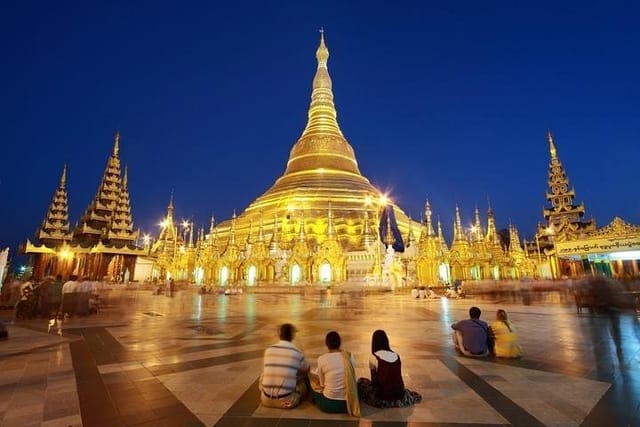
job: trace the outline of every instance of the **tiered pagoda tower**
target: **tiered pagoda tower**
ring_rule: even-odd
[[[51,274],[60,274],[66,278],[72,274],[92,279],[118,281],[125,281],[133,278],[137,255],[144,255],[144,250],[135,246],[138,232],[134,230],[128,186],[128,175],[126,170],[122,178],[119,154],[120,134],[116,132],[112,151],[94,199],[89,205],[71,233],[69,230],[65,167],[57,190],[42,227],[35,235],[39,244],[33,244],[28,240],[25,246],[25,253],[34,256],[33,264],[36,278]]]
[[[593,219],[584,222],[585,208],[583,203],[575,204],[575,189],[569,187],[569,180],[564,168],[558,156],[556,146],[551,131],[548,131],[547,138],[549,144],[550,160],[548,176],[548,190],[545,197],[552,207],[543,209],[543,215],[548,225],[538,227],[537,238],[542,247],[552,246],[552,240],[564,241],[582,237],[597,228]]]
[[[67,182],[67,167],[64,165],[57,189],[54,194],[46,215],[41,226],[36,233],[36,239],[42,244],[38,249],[36,257],[40,261],[34,265],[33,275],[38,278],[54,274],[64,269],[70,256],[68,245],[72,239],[72,235],[69,224],[68,207],[68,195],[66,186]],[[33,247],[28,240],[26,245]]]
[[[68,212],[68,196],[66,187],[67,171],[66,165],[64,165],[58,186],[55,192],[47,213],[41,227],[38,231],[36,236],[38,240],[46,246],[51,248],[60,246],[67,242],[71,241],[72,237],[72,233],[70,232]]]
[[[133,221],[131,216],[129,196],[127,186],[127,175],[122,179],[119,154],[120,135],[117,131],[114,138],[114,145],[98,189],[94,198],[85,211],[79,222],[79,226],[74,229],[74,241],[82,245],[102,243],[106,245],[113,245],[124,246],[132,244],[137,238],[137,232],[133,230]]]

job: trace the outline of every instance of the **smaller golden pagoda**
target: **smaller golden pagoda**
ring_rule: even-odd
[[[37,244],[27,240],[23,251],[31,256],[34,274],[37,279],[50,275],[61,275],[66,278],[73,274],[95,280],[127,281],[133,278],[137,256],[144,254],[144,250],[136,245],[138,232],[134,230],[128,186],[128,173],[126,169],[122,175],[119,154],[120,135],[116,131],[112,153],[109,158],[94,200],[88,206],[77,225],[70,232],[68,217],[68,203],[66,186],[67,178],[67,167],[65,166],[52,202],[41,227],[36,234]]]

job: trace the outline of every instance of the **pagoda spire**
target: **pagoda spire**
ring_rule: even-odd
[[[509,229],[510,235],[509,252],[513,254],[518,253],[522,253],[523,251],[520,240],[519,235],[518,229],[513,225],[510,224]]]
[[[302,134],[301,138],[313,135],[334,135],[343,138],[343,135],[340,129],[336,118],[337,114],[333,100],[332,83],[327,66],[329,55],[329,50],[325,44],[324,31],[320,30],[320,44],[316,51],[317,67],[316,73],[313,82],[313,88],[310,107],[308,113],[308,122]]]
[[[425,212],[424,210],[425,217],[426,235],[429,236],[434,236],[435,234],[433,227],[432,220],[432,210],[431,205],[428,199],[427,198],[425,205]]]
[[[116,132],[114,136],[114,144],[112,154],[113,157],[119,157],[120,134],[118,130],[117,129]]]
[[[549,148],[551,159],[557,159],[557,152],[553,138],[552,132],[548,129],[547,135],[547,139],[549,144]]]
[[[94,244],[102,240],[108,240],[113,237],[110,232],[112,229],[112,223],[117,215],[116,212],[121,195],[122,187],[121,170],[119,154],[120,134],[116,131],[114,138],[113,149],[108,161],[102,178],[94,199],[89,205],[80,219],[79,226],[74,229],[74,238],[81,243],[89,243]],[[118,236],[116,240],[132,241],[135,240],[135,233],[131,232],[129,236]]]
[[[269,191],[285,191],[289,185],[300,186],[298,173],[303,172],[310,175],[307,179],[318,179],[317,170],[319,168],[341,174],[348,174],[350,180],[360,187],[374,190],[368,181],[360,173],[353,149],[344,136],[338,124],[331,79],[327,66],[329,51],[325,43],[324,32],[321,32],[320,43],[316,51],[317,67],[312,86],[311,102],[309,106],[307,123],[299,139],[291,150],[285,173]],[[324,176],[322,182],[327,182]]]
[[[464,235],[464,231],[462,225],[459,207],[456,205],[455,211],[454,232],[454,236],[453,240],[455,241],[466,240]]]
[[[565,231],[571,234],[576,234],[583,231],[590,231],[595,230],[595,222],[591,220],[583,222],[582,218],[585,214],[585,208],[583,203],[579,204],[574,204],[575,194],[575,190],[570,188],[569,181],[565,170],[558,156],[557,149],[551,131],[548,131],[547,138],[549,144],[550,160],[548,176],[548,190],[546,194],[547,201],[551,204],[551,208],[544,209],[543,214],[547,222],[547,226],[554,226],[561,235]],[[563,231],[563,223],[572,225]],[[537,234],[543,235],[540,229]]]
[[[486,242],[495,245],[499,245],[500,241],[498,235],[496,226],[494,213],[490,205],[487,212],[487,227]]]
[[[449,249],[443,234],[443,231],[440,219],[438,216],[437,225],[437,236],[440,243],[440,249],[442,254],[445,255],[449,252]]]
[[[212,234],[214,230],[215,226],[215,219],[213,213],[210,220],[210,226],[209,233]]]
[[[474,212],[474,226],[473,235],[472,237],[473,241],[481,241],[482,239],[482,228],[480,216],[480,212],[477,206],[476,205]]]
[[[58,186],[54,194],[45,218],[40,229],[37,231],[37,238],[46,245],[52,247],[58,246],[66,241],[71,240],[72,236],[69,231],[68,208],[68,196],[66,188],[67,167],[65,163],[62,171]]]
[[[167,219],[171,218],[172,222],[173,220],[173,214],[174,210],[173,197],[174,197],[173,190],[171,191],[170,200],[167,209]]]
[[[133,229],[133,221],[131,213],[131,209],[130,198],[128,190],[128,168],[125,167],[118,199],[114,211],[113,218],[111,222],[111,227],[108,236],[109,240],[120,243],[131,242],[135,241],[139,233]]]

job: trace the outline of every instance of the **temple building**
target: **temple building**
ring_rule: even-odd
[[[317,67],[313,81],[307,124],[291,150],[283,175],[240,214],[218,224],[212,219],[208,231],[200,229],[194,242],[194,225],[190,224],[189,236],[181,236],[173,217],[173,200],[169,205],[160,235],[149,248],[149,255],[156,261],[150,278],[160,280],[171,278],[210,285],[233,285],[254,286],[355,283],[366,285],[402,286],[431,285],[455,280],[512,279],[534,274],[536,267],[520,246],[517,230],[511,226],[511,244],[500,242],[493,213],[489,210],[486,227],[482,227],[479,211],[475,211],[475,223],[470,232],[462,225],[460,210],[456,208],[453,243],[450,249],[442,233],[441,223],[434,231],[431,206],[427,200],[423,222],[415,221],[360,173],[354,150],[343,134],[338,123],[331,80],[328,69],[329,51],[322,32],[316,53]]]
[[[73,274],[95,280],[105,280],[119,282],[126,282],[133,277],[137,257],[146,253],[135,245],[139,233],[134,230],[128,186],[128,174],[127,169],[122,174],[119,155],[120,134],[115,133],[113,148],[94,199],[90,203],[74,228],[70,229],[68,209],[67,176],[67,168],[65,164],[51,203],[41,226],[36,233],[34,244],[29,239],[24,246],[25,254],[30,255],[34,276],[39,279],[45,276],[61,274],[65,279]]]
[[[482,223],[479,209],[474,210],[472,226],[464,227],[458,205],[452,220],[454,233],[451,246],[446,241],[440,220],[434,225],[432,205],[427,200],[422,221],[413,220],[385,194],[376,188],[361,174],[354,150],[343,134],[338,123],[331,78],[328,69],[329,51],[322,32],[316,53],[317,67],[313,81],[307,123],[291,151],[283,174],[241,213],[219,223],[212,218],[207,230],[197,228],[193,221],[175,222],[173,194],[157,238],[144,237],[142,246],[137,245],[140,235],[134,230],[126,168],[122,174],[119,155],[120,134],[116,133],[114,145],[96,195],[74,228],[70,228],[66,185],[68,172],[65,166],[47,214],[35,237],[36,243],[26,241],[25,252],[31,255],[36,277],[55,274],[86,276],[96,280],[125,281],[173,280],[213,286],[329,285],[349,283],[370,286],[400,287],[451,283],[458,280],[469,281],[515,279],[535,276],[541,257],[533,257],[521,245],[518,230],[512,225],[502,233],[498,231],[493,211],[488,208],[486,224]],[[570,231],[575,217],[550,211],[549,222]],[[563,190],[562,180],[554,175],[553,194]],[[554,206],[564,203],[562,196],[553,196]]]
[[[544,254],[544,261],[539,264],[542,276],[555,278],[568,277],[574,278],[589,274],[597,275],[601,274],[619,279],[639,277],[640,243],[640,227],[626,222],[617,216],[605,227],[598,229],[594,219],[584,220],[585,208],[584,203],[574,204],[575,190],[569,186],[569,180],[558,155],[556,145],[552,134],[549,130],[547,140],[549,145],[550,159],[548,178],[548,189],[546,197],[551,206],[542,210],[546,225],[538,224],[535,248],[530,244],[527,248],[530,253],[535,250],[540,258]]]

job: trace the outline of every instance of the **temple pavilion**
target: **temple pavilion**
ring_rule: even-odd
[[[585,220],[585,203],[575,204],[576,190],[571,186],[565,168],[560,160],[552,133],[549,131],[547,135],[550,157],[548,177],[548,187],[546,198],[550,205],[542,211],[546,224],[538,224],[535,249],[531,243],[528,247],[529,252],[536,252],[540,261],[539,265],[543,276],[557,278],[568,277],[573,278],[585,275],[603,275],[619,279],[640,278],[639,266],[640,254],[640,226],[631,224],[618,217],[613,218],[607,226],[597,229],[595,219]]]
[[[73,228],[70,227],[68,210],[67,177],[67,165],[64,166],[58,185],[41,226],[37,230],[34,241],[27,240],[24,246],[24,253],[30,256],[36,280],[49,275],[62,275],[65,279],[74,274],[80,277],[87,277],[93,280],[104,280],[118,282],[126,282],[133,278],[138,256],[145,254],[144,249],[136,246],[138,231],[134,230],[128,186],[128,170],[121,171],[119,152],[120,136],[117,132],[114,137],[113,148],[95,196]]]

